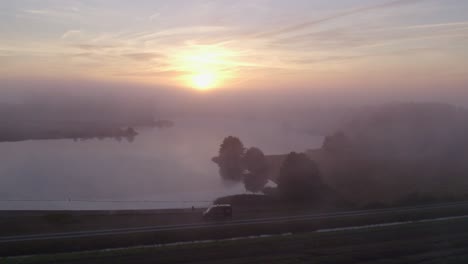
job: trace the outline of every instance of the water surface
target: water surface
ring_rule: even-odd
[[[247,147],[254,146],[261,148],[266,154],[278,154],[293,151],[303,151],[320,145],[323,137],[310,135],[298,129],[282,126],[274,122],[268,122],[221,119],[176,119],[174,127],[166,129],[139,129],[140,134],[132,143],[125,140],[118,142],[112,139],[83,141],[61,140],[28,141],[9,143],[0,143],[0,210],[45,209],[131,209],[188,207],[205,205],[217,197],[230,194],[245,193],[243,185],[229,185],[222,182],[217,173],[217,166],[210,160],[216,153],[223,138],[228,135],[238,136]]]

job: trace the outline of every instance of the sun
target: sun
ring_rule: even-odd
[[[204,72],[206,73],[201,73],[195,74],[192,78],[192,84],[195,89],[202,90],[208,90],[214,88],[217,82],[217,78],[216,74],[208,72]]]
[[[171,59],[171,70],[174,70],[185,73],[178,78],[183,85],[199,91],[209,91],[220,88],[226,87],[228,81],[233,79],[234,66],[236,63],[234,59],[235,55],[234,51],[232,51],[226,48],[214,45],[191,45],[182,50],[175,52],[176,55]]]

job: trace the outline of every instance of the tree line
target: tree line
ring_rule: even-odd
[[[261,192],[268,193],[272,192],[271,188],[264,188],[269,180],[269,164],[262,150],[256,147],[246,148],[238,137],[228,136],[223,141],[219,149],[218,155],[211,160],[219,166],[219,174],[223,180],[238,182],[243,182],[246,190],[255,193]],[[318,165],[305,154],[301,153],[291,152],[285,158],[281,166],[279,176],[276,180],[277,188],[272,191],[278,193],[281,197],[289,199],[300,199],[317,198],[320,191],[324,186]]]

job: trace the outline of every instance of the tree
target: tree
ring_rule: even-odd
[[[326,136],[324,140],[324,142],[322,146],[322,149],[329,153],[337,154],[341,153],[342,154],[350,150],[351,145],[348,138],[347,137],[343,132],[339,131],[332,135]]]
[[[227,136],[223,141],[220,147],[218,156],[213,158],[212,161],[218,164],[219,168],[219,172],[222,178],[226,180],[237,181],[242,180],[244,172],[243,159],[245,149],[242,143],[239,138],[231,136]]]
[[[268,165],[264,153],[259,149],[255,147],[250,147],[246,152],[244,156],[244,161],[245,167],[248,172],[244,176],[244,183],[246,190],[253,192],[257,192],[261,191],[268,181]]]
[[[318,196],[318,193],[323,185],[318,167],[315,162],[311,160],[308,156],[303,153],[290,152],[285,159],[280,169],[280,174],[277,183],[280,194],[289,199],[299,199],[314,198]]]
[[[213,158],[212,161],[219,165],[219,175],[225,180],[236,181],[243,181],[244,184],[247,191],[253,192],[257,192],[261,191],[268,181],[268,165],[264,153],[259,148],[253,147],[249,148],[246,152],[242,143],[239,138],[231,136],[224,138],[219,150],[218,156]]]

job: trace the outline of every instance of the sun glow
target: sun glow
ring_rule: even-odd
[[[197,45],[189,47],[184,51],[177,53],[174,63],[178,71],[186,72],[187,74],[181,77],[186,86],[202,91],[206,91],[225,86],[228,80],[232,78],[234,53],[227,49],[216,46],[202,46]]]
[[[217,80],[215,73],[211,73],[207,72],[209,73],[200,73],[193,76],[192,79],[193,84],[194,88],[198,89],[199,90],[208,90],[213,88],[216,86]]]

